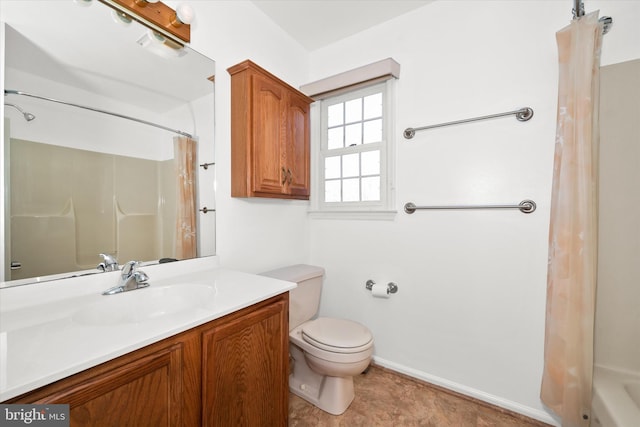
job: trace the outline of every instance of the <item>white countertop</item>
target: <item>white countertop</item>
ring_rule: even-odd
[[[0,289],[0,402],[79,372],[158,341],[293,289],[296,285],[290,282],[219,268],[216,256],[142,268],[150,277],[151,287],[109,296],[100,295],[104,290],[115,285],[119,272],[114,272],[49,282]],[[92,324],[79,320],[78,313],[95,304],[116,304],[117,299],[135,293],[137,298],[171,285],[178,286],[182,284],[193,285],[205,290],[210,297],[196,308],[134,322],[99,322]]]

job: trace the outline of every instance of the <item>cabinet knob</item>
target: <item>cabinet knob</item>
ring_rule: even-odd
[[[287,180],[287,173],[283,165],[281,169],[282,171],[282,179],[281,184],[284,185]]]
[[[292,173],[290,169],[287,169],[288,179],[289,184],[293,183],[292,182]]]

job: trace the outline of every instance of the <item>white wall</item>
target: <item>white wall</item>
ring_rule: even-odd
[[[259,272],[288,264],[308,261],[307,202],[290,201],[239,199],[230,197],[230,78],[226,69],[246,59],[250,59],[292,85],[297,86],[308,80],[308,53],[249,1],[202,1],[190,2],[197,16],[192,29],[192,47],[216,61],[216,114],[215,118],[216,140],[216,244],[221,266],[253,272]],[[178,2],[166,2],[173,7]]]
[[[397,215],[394,221],[310,220],[311,262],[327,269],[320,314],[357,319],[372,329],[376,342],[375,356],[378,363],[445,385],[545,421],[552,421],[538,398],[543,359],[548,225],[557,96],[557,52],[554,33],[571,21],[571,1],[440,1],[317,51],[311,53],[311,81],[391,56],[403,67],[398,85],[397,148]],[[603,63],[640,55],[638,28],[639,3],[586,1],[587,12],[602,6],[602,14],[614,16],[614,29],[605,37]],[[401,209],[409,200],[417,204],[488,204],[517,203],[529,197],[539,205],[536,212],[527,216],[517,211],[422,211],[408,216]],[[402,129],[511,110],[526,106],[536,110],[532,121],[522,123],[506,118],[421,132],[411,141],[401,138]],[[400,291],[389,300],[373,299],[364,286],[368,278],[380,283],[396,281]]]
[[[595,363],[602,366],[640,373],[640,264],[638,258],[640,251],[640,226],[638,214],[640,207],[640,192],[637,187],[640,182],[640,121],[640,59],[601,68],[601,107],[600,111],[601,137],[600,149],[598,283],[596,304]]]

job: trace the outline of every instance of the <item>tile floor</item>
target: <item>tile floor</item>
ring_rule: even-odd
[[[356,427],[392,426],[475,427],[497,426],[502,427],[540,427],[548,425],[539,421],[530,419],[453,392],[442,389],[377,366],[371,366],[367,373],[357,376],[354,381],[356,397],[345,413],[339,416],[334,416],[322,411],[295,395],[290,393],[289,414],[289,426],[308,427],[333,426]]]

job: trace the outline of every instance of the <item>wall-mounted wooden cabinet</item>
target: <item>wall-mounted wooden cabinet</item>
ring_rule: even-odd
[[[70,426],[225,426],[234,427],[241,425],[287,426],[288,415],[288,292],[179,334],[2,403],[70,404]]]
[[[231,196],[236,197],[262,197],[300,199],[308,200],[310,183],[310,129],[309,118],[310,104],[313,100],[252,62],[248,60],[227,69],[231,77],[231,151],[232,163]]]

